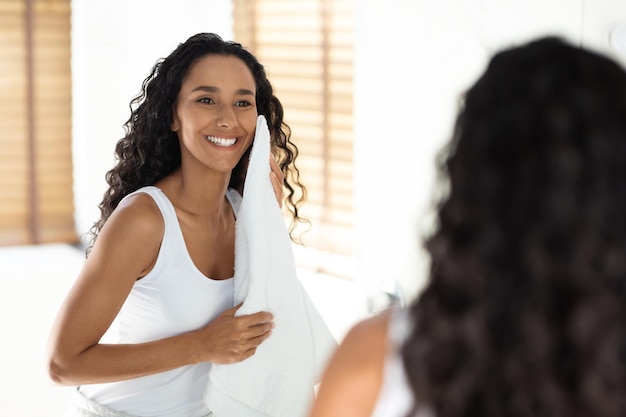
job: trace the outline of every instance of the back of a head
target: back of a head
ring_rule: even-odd
[[[626,74],[620,66],[605,57],[550,37],[496,54],[483,75],[468,92],[441,170],[447,177],[449,193],[439,206],[437,230],[427,243],[432,262],[431,281],[411,310],[418,324],[402,352],[417,403],[433,409],[437,417],[468,416],[614,416],[626,414],[626,326]]]

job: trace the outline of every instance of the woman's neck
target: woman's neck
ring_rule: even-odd
[[[178,210],[182,210],[190,214],[217,219],[224,213],[224,206],[227,202],[225,196],[230,178],[230,174],[225,174],[214,172],[209,172],[202,176],[187,174],[182,170],[178,169],[157,183]]]

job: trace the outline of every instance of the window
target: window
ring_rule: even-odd
[[[0,4],[0,93],[2,97],[0,104],[0,180],[0,245],[6,245],[77,241],[74,225],[73,210],[71,148],[71,84],[70,61],[70,0],[3,0]]]
[[[352,95],[354,11],[353,0],[234,0],[234,38],[253,53],[265,67],[276,94],[285,108],[285,122],[292,128],[292,139],[300,151],[299,164],[302,180],[308,191],[308,198],[301,213],[312,222],[311,230],[303,235],[304,247],[295,247],[297,261],[302,266],[339,276],[351,276],[354,246],[352,149],[353,137],[353,108]]]

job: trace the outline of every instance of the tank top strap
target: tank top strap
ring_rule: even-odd
[[[162,190],[155,186],[145,186],[131,193],[124,198],[140,193],[144,193],[150,195],[157,205],[162,214],[167,230],[174,221],[174,226],[177,226],[178,224],[176,213],[174,207]]]
[[[157,205],[162,214],[167,229],[170,228],[178,229],[180,228],[174,206],[161,189],[155,186],[145,186],[123,197],[125,199],[132,195],[139,193],[145,193],[150,195]],[[228,188],[226,195],[227,199],[232,207],[236,219],[242,200],[242,196],[236,189]]]
[[[383,381],[375,407],[371,417],[404,417],[410,411],[413,400],[404,368],[401,350],[404,343],[411,329],[411,321],[407,310],[395,307],[390,312],[389,317],[387,338],[388,342],[383,371]]]
[[[412,327],[408,309],[406,308],[395,307],[391,310],[388,331],[388,337],[395,349],[400,350],[412,329]]]

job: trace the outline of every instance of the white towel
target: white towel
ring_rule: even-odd
[[[274,315],[275,327],[271,336],[261,344],[254,355],[240,363],[224,365],[213,365],[209,374],[209,381],[205,394],[205,403],[217,417],[303,417],[307,414],[314,395],[314,386],[319,380],[326,363],[336,346],[336,342],[297,277],[290,239],[270,179],[270,137],[265,118],[259,115],[244,188],[244,193],[236,224],[234,295],[235,304],[244,302],[236,315],[267,311]]]

